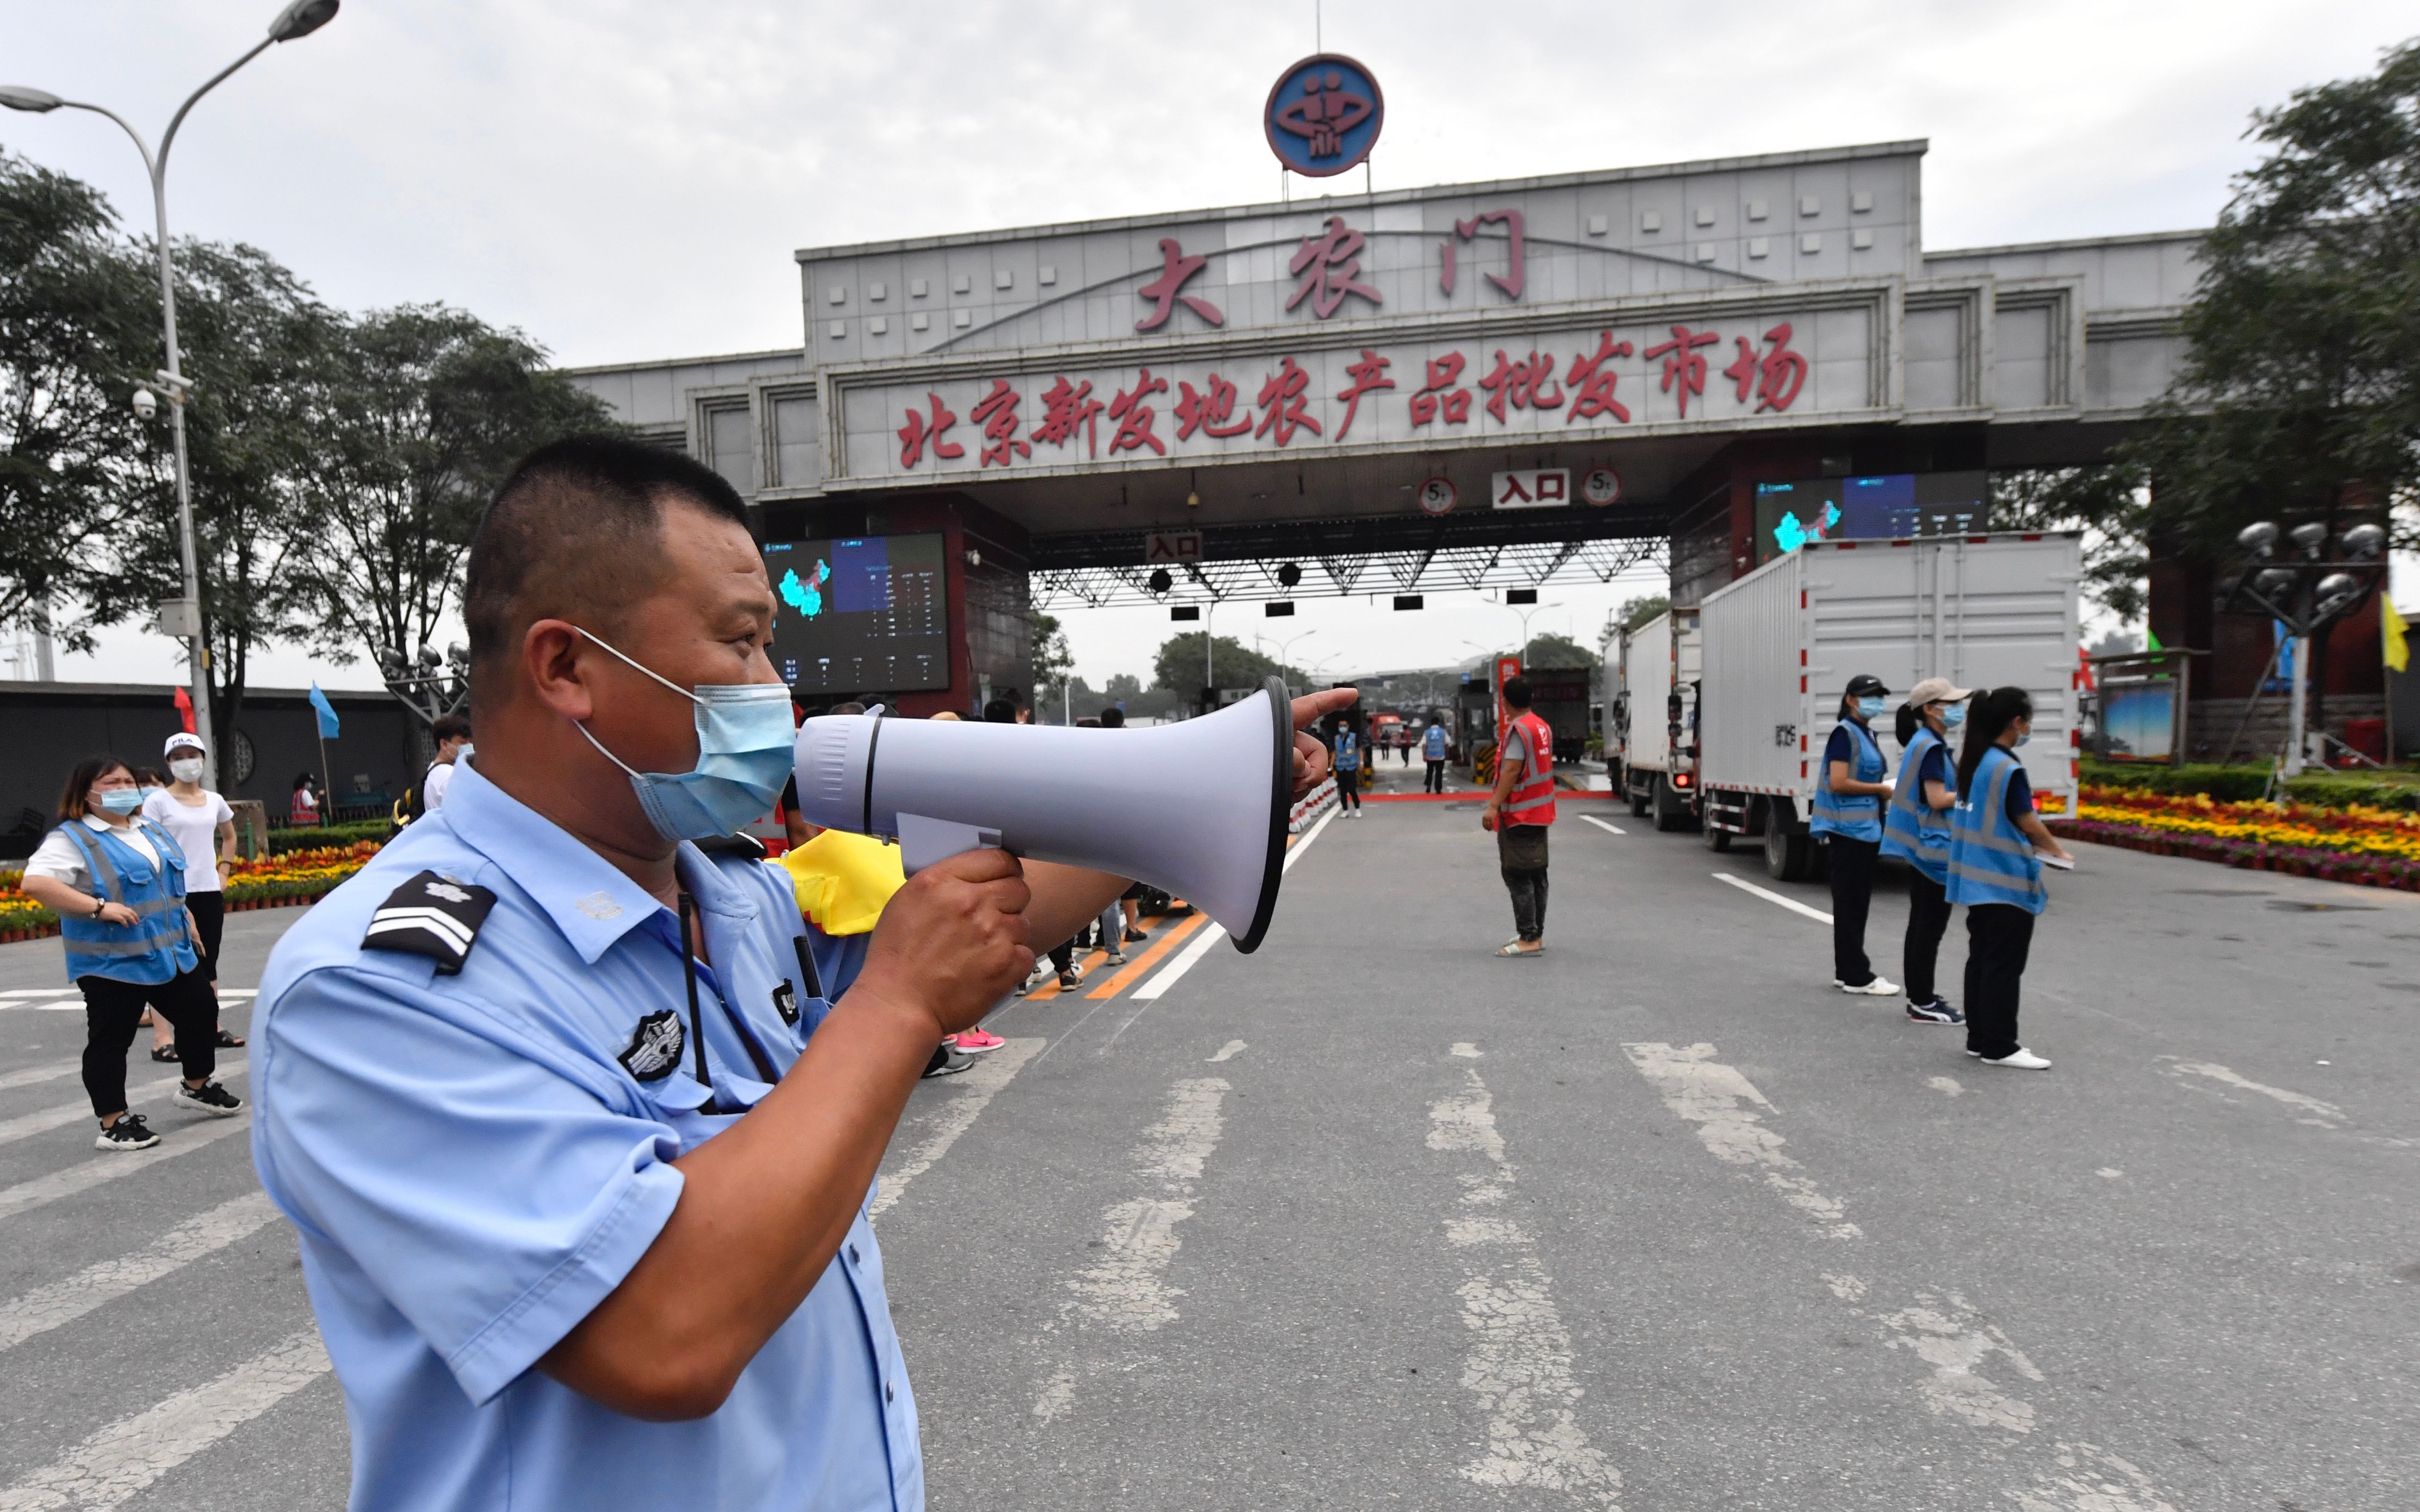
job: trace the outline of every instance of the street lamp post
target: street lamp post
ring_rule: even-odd
[[[1280,647],[1276,660],[1282,673],[1286,666],[1291,646],[1300,640],[1317,634],[1318,630],[1314,627],[1275,642]],[[1265,638],[1255,634],[1256,644],[1267,644]]]
[[[155,150],[125,118],[103,106],[68,100],[26,86],[0,86],[0,106],[40,115],[64,107],[102,115],[124,130],[143,156],[154,200],[156,239],[163,301],[165,365],[153,378],[165,390],[171,414],[183,595],[173,615],[163,613],[161,624],[188,640],[190,691],[197,728],[207,733],[205,784],[218,787],[218,740],[212,728],[208,651],[200,609],[197,556],[194,528],[184,413],[187,380],[182,377],[177,331],[173,263],[165,205],[165,175],[170,148],[186,116],[205,95],[273,44],[298,39],[320,28],[335,16],[341,0],[291,0],[271,23],[264,39],[196,89],[175,113]],[[148,393],[138,390],[137,409],[144,412]]]
[[[2313,640],[2359,610],[2385,577],[2385,532],[2378,524],[2364,523],[2344,531],[2335,543],[2341,555],[2333,560],[2328,556],[2329,532],[2325,525],[2308,521],[2285,533],[2295,554],[2279,557],[2279,526],[2264,520],[2246,527],[2236,537],[2248,561],[2228,594],[2229,609],[2266,613],[2287,627],[2293,646],[2286,777],[2300,776],[2306,764],[2309,661]]]

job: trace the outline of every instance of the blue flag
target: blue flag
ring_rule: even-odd
[[[321,738],[337,738],[340,729],[338,717],[323,691],[314,681],[309,689],[309,702],[318,715],[318,732]]]

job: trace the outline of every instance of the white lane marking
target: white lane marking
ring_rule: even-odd
[[[1823,1278],[1835,1296],[1840,1300],[1853,1303],[1863,1299],[1868,1289],[1868,1284],[1862,1279],[1852,1274],[1840,1274],[1825,1273]]]
[[[1482,1058],[1482,1054],[1474,1043],[1466,1041],[1454,1042],[1450,1048],[1450,1054],[1460,1058]]]
[[[1212,922],[1154,977],[1131,992],[1131,998],[1149,1001],[1158,998],[1177,983],[1203,957],[1218,941],[1226,937],[1226,930]],[[1342,810],[1329,810],[1286,851],[1281,864],[1280,872],[1289,872]]]
[[[1042,1424],[1046,1425],[1067,1412],[1073,1405],[1075,1382],[1072,1369],[1062,1367],[1045,1383],[1032,1410],[1032,1415]]]
[[[1858,1225],[1845,1220],[1842,1203],[1821,1193],[1809,1179],[1792,1174],[1801,1168],[1798,1162],[1782,1152],[1784,1138],[1764,1125],[1758,1109],[1775,1113],[1773,1106],[1736,1069],[1713,1059],[1714,1047],[1704,1042],[1680,1048],[1661,1041],[1623,1045],[1634,1065],[1657,1088],[1668,1109],[1697,1126],[1699,1137],[1709,1152],[1726,1164],[1761,1168],[1765,1183],[1816,1221],[1833,1239],[1853,1240],[1863,1237]]]
[[[1626,836],[1626,830],[1590,814],[1579,814],[1581,819],[1611,834],[1618,836]]]
[[[266,1194],[255,1191],[204,1211],[175,1227],[147,1250],[101,1261],[59,1281],[37,1288],[0,1306],[0,1351],[61,1326],[254,1233],[279,1215]]]
[[[1926,1086],[1953,1098],[1963,1094],[1963,1087],[1954,1078],[1944,1075],[1938,1075],[1928,1078]]]
[[[2031,1490],[2005,1493],[2025,1512],[2176,1512],[2138,1467],[2092,1443],[2061,1443],[2057,1445],[2057,1464],[2069,1473],[2043,1476]]]
[[[1209,1063],[1218,1063],[1227,1061],[1247,1048],[1247,1041],[1239,1039],[1228,1041],[1217,1053],[1208,1057]]]
[[[207,1147],[227,1137],[247,1133],[252,1122],[248,1112],[237,1118],[163,1131],[163,1144],[147,1150],[123,1153],[101,1153],[81,1164],[0,1190],[0,1219],[7,1219]]]
[[[2166,1068],[2171,1074],[2200,1076],[2238,1089],[2257,1093],[2304,1111],[2310,1116],[2296,1121],[2332,1129],[2338,1127],[2347,1118],[2342,1109],[2334,1104],[2296,1092],[2265,1085],[2244,1077],[2224,1065],[2163,1057],[2170,1062]]]
[[[2103,1179],[2115,1180],[2122,1179],[2124,1175],[2122,1169],[2112,1167],[2103,1167],[2096,1170],[2096,1175]]]
[[[98,1126],[88,1098],[54,1106],[0,1122],[0,1144],[6,1144],[81,1120],[91,1120]],[[174,1075],[128,1088],[130,1107],[164,1099],[181,1083],[181,1075]],[[246,1066],[243,1056],[224,1058],[213,1076],[240,1074]]]
[[[1813,920],[1828,925],[1834,922],[1832,915],[1744,880],[1731,874],[1718,872],[1711,874],[1717,880]]]
[[[25,1068],[0,1075],[0,1090],[39,1083],[78,1073],[82,1068],[79,1057]]]
[[[52,998],[77,991],[71,988],[28,989],[0,991],[0,999],[21,999]]]
[[[1013,1039],[954,1079],[947,1103],[934,1117],[922,1141],[892,1168],[880,1173],[876,1196],[869,1210],[869,1218],[877,1217],[896,1203],[911,1182],[941,1159],[998,1094],[1047,1041],[1042,1037]]]
[[[0,1494],[0,1512],[100,1512],[129,1501],[186,1461],[325,1374],[330,1365],[316,1332],[306,1330],[207,1383],[172,1396],[146,1411],[100,1429],[63,1458],[37,1471]]]
[[[1956,1416],[1974,1426],[2019,1434],[2031,1433],[2036,1416],[2031,1404],[2004,1394],[1979,1371],[1994,1353],[2003,1356],[2015,1373],[2035,1383],[2044,1380],[2040,1371],[1997,1327],[1987,1322],[1955,1291],[1941,1297],[1918,1291],[1916,1305],[1876,1317],[1885,1331],[1887,1348],[1911,1350],[1934,1369],[1922,1390],[1928,1406],[1934,1413]]]
[[[217,989],[215,995],[222,1001],[236,999],[250,999],[257,996],[257,989]]]
[[[1486,1443],[1459,1473],[1472,1484],[1497,1488],[1534,1487],[1569,1493],[1575,1501],[1614,1509],[1622,1483],[1620,1472],[1579,1426],[1574,1410],[1584,1393],[1572,1375],[1574,1346],[1552,1296],[1552,1285],[1531,1236],[1517,1221],[1483,1213],[1453,1217],[1445,1224],[1448,1243],[1468,1254],[1466,1277],[1457,1290],[1470,1339],[1460,1383],[1476,1397],[1486,1423]],[[1475,1067],[1465,1071],[1466,1088],[1432,1103],[1427,1147],[1436,1152],[1481,1156],[1485,1166],[1457,1171],[1464,1204],[1482,1208],[1501,1203],[1518,1180],[1492,1112],[1492,1095]]]

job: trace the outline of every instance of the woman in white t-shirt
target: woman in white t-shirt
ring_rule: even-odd
[[[185,855],[186,902],[204,949],[202,968],[215,996],[218,961],[224,926],[225,882],[236,859],[232,809],[222,796],[199,786],[205,768],[205,745],[198,735],[181,731],[168,737],[163,754],[173,781],[168,789],[148,795],[140,812],[168,832]],[[160,1015],[152,1014],[152,1060],[164,1062],[178,1059],[171,1028]],[[217,1031],[218,1046],[241,1047],[246,1041],[222,1028]]]

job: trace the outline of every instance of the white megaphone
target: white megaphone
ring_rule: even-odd
[[[873,715],[817,717],[802,721],[794,750],[800,816],[816,825],[898,841],[908,872],[985,845],[1128,877],[1187,900],[1227,930],[1242,952],[1255,950],[1271,920],[1282,871],[1293,788],[1293,720],[1286,685],[1272,676],[1257,693],[1213,716],[1154,729],[1117,731],[927,720]]]

